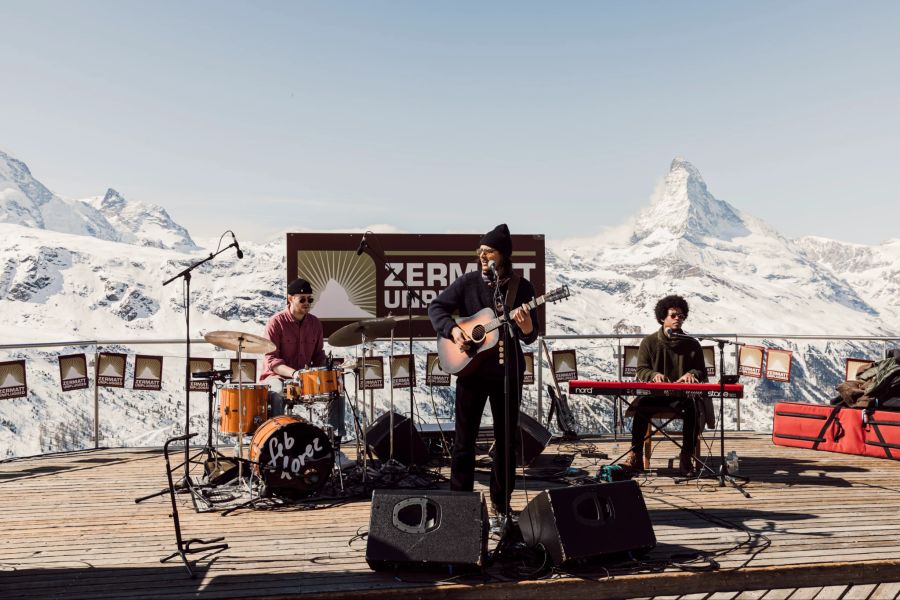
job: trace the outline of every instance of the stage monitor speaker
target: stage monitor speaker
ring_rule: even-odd
[[[484,565],[487,553],[488,520],[485,503],[480,493],[430,490],[394,490],[384,489],[373,492],[366,551],[366,560],[372,569],[379,570],[400,568],[425,569],[480,570]]]
[[[639,486],[634,480],[559,488],[544,490],[529,503],[519,516],[519,526],[525,543],[530,546],[543,545],[555,566],[572,561],[617,557],[627,553],[642,554],[655,547],[656,539],[646,506]]]
[[[394,424],[393,459],[405,465],[424,465],[428,459],[428,452],[422,439],[411,420],[404,416],[394,413]],[[391,459],[390,446],[390,411],[379,416],[370,426],[366,433],[367,446],[382,462]]]
[[[527,414],[520,412],[519,417],[519,428],[520,442],[517,446],[516,451],[516,457],[518,466],[526,466],[532,463],[544,450],[552,438],[552,434],[538,422]]]

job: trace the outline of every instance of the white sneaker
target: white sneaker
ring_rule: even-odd
[[[501,515],[494,515],[489,517],[489,533],[491,534],[498,535],[502,533],[504,528],[504,517]]]

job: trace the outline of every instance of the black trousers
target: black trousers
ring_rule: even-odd
[[[696,443],[697,425],[697,411],[695,401],[691,399],[674,400],[670,398],[647,397],[640,399],[634,413],[632,427],[632,449],[642,452],[644,438],[647,432],[652,414],[658,410],[673,409],[681,411],[683,415],[683,430],[682,453],[693,455]]]
[[[490,497],[495,508],[500,509],[507,507],[515,484],[515,450],[518,431],[518,420],[522,383],[515,376],[510,382],[510,398],[507,404],[504,395],[504,379],[474,375],[458,378],[456,389],[456,433],[451,462],[451,491],[472,491],[474,486],[476,440],[485,404],[489,397],[494,424],[495,450],[490,481]]]

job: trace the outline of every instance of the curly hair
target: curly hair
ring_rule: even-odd
[[[660,299],[656,304],[654,309],[656,318],[658,323],[662,324],[667,316],[670,308],[676,308],[681,310],[687,318],[689,311],[689,307],[687,302],[682,296],[673,294]]]

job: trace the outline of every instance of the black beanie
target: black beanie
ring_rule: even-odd
[[[309,282],[302,278],[298,278],[289,284],[287,288],[287,295],[306,294],[312,294],[312,288]]]
[[[510,232],[505,223],[497,226],[482,237],[479,244],[488,246],[497,250],[505,257],[510,258],[512,251],[512,244]]]

